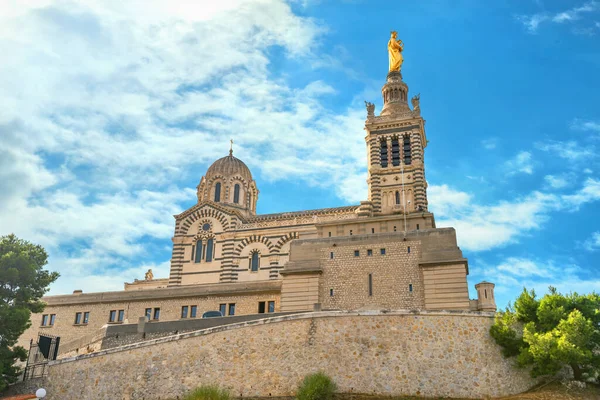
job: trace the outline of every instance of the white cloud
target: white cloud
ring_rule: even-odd
[[[323,97],[335,95],[333,88],[318,80],[299,87],[286,81],[286,75],[269,72],[271,48],[278,47],[289,62],[324,65],[322,54],[317,54],[318,38],[326,29],[310,19],[294,15],[289,5],[279,0],[222,1],[218,2],[134,0],[125,2],[89,1],[83,2],[5,2],[0,13],[0,45],[5,55],[0,66],[0,133],[3,138],[0,144],[0,235],[11,232],[47,247],[51,255],[49,267],[63,274],[52,292],[67,292],[80,286],[81,277],[90,276],[98,283],[94,289],[115,288],[111,276],[127,281],[141,275],[143,256],[154,246],[147,241],[165,242],[174,233],[172,215],[192,205],[196,196],[192,188],[181,189],[181,182],[200,179],[206,164],[227,153],[230,136],[236,140],[235,154],[246,161],[256,175],[269,180],[298,179],[312,185],[335,188],[339,196],[353,202],[366,198],[364,139],[359,135],[347,135],[364,123],[364,107],[358,103],[341,112],[321,106]]]
[[[441,227],[452,227],[456,229],[460,248],[471,251],[482,251],[505,245],[517,241],[519,237],[541,227],[548,218],[548,212],[557,207],[557,200],[556,196],[539,192],[534,192],[526,196],[517,198],[511,201],[504,201],[491,205],[482,205],[475,203],[470,195],[464,192],[457,191],[446,186],[438,187],[433,185],[428,189],[430,208],[436,215],[436,226]]]
[[[580,161],[596,157],[595,147],[591,146],[584,147],[573,141],[561,142],[563,141],[549,141],[544,143],[535,143],[536,147],[540,150],[556,154],[558,157],[572,161]]]
[[[545,181],[551,188],[556,189],[561,189],[569,185],[569,183],[566,176],[545,175],[544,179]]]
[[[517,242],[521,236],[529,235],[532,231],[542,228],[549,219],[552,212],[571,212],[576,211],[582,206],[589,203],[600,201],[600,181],[589,177],[580,189],[568,194],[560,195],[535,191],[508,201],[503,201],[493,204],[478,204],[472,196],[467,193],[453,189],[446,185],[440,186],[432,185],[428,190],[428,197],[431,211],[435,214],[437,227],[454,227],[457,232],[459,246],[465,250],[474,251],[484,251]]]
[[[591,0],[585,3],[580,6],[578,6],[552,14],[547,12],[537,13],[530,15],[520,15],[515,18],[523,24],[530,33],[536,33],[539,27],[542,23],[551,22],[560,24],[573,22],[581,19],[584,14],[588,14],[600,10],[600,2]]]
[[[572,210],[577,210],[584,204],[600,200],[600,180],[592,178],[587,178],[584,182],[583,187],[575,193],[561,196],[564,206]]]
[[[530,152],[525,151],[521,151],[513,158],[505,162],[505,166],[507,169],[509,174],[523,173],[531,175],[533,173],[533,169],[532,156]]]
[[[552,19],[553,22],[562,23],[577,20],[581,17],[582,14],[591,12],[595,11],[599,9],[600,3],[596,1],[589,1],[581,6],[572,8],[568,10],[561,12],[557,13]]]
[[[498,143],[498,139],[496,138],[489,138],[481,141],[482,146],[486,149],[489,150],[495,149],[496,148]]]
[[[588,250],[589,251],[593,251],[600,250],[600,231],[596,232],[594,232],[590,238],[586,240],[583,244],[584,249]]]
[[[533,289],[539,297],[547,293],[549,286],[553,286],[560,292],[565,293],[576,292],[581,293],[600,292],[600,279],[588,278],[582,274],[582,268],[570,261],[546,260],[541,260],[524,257],[509,257],[495,265],[480,264],[477,268],[477,274],[496,284],[496,298],[497,304],[501,309],[510,301],[512,302],[524,287],[529,290]]]
[[[589,131],[593,132],[600,133],[600,122],[588,120],[584,120],[578,119],[577,118],[572,121],[570,125],[571,129],[583,131]],[[597,22],[598,26],[600,29],[600,23],[598,23]]]

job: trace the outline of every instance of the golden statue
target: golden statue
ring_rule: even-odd
[[[392,30],[391,37],[388,43],[389,65],[389,71],[400,71],[402,66],[403,60],[402,52],[403,50],[403,44],[401,40],[396,40],[397,36],[397,32]]]

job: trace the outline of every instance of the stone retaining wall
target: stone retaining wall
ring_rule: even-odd
[[[292,315],[218,327],[168,337],[53,362],[50,366],[47,387],[49,400],[174,399],[200,384],[218,384],[231,389],[235,396],[272,396],[293,395],[298,384],[306,374],[323,369],[338,385],[340,391],[373,394],[468,397],[474,398],[508,395],[524,391],[534,384],[526,371],[517,369],[504,358],[488,332],[493,320],[493,314],[472,312],[400,312],[324,312]]]

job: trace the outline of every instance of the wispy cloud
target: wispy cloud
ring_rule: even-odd
[[[584,249],[588,250],[589,251],[595,251],[600,250],[600,231],[596,232],[594,232],[590,238],[586,240],[583,244]]]
[[[498,139],[496,138],[489,138],[481,141],[481,145],[486,149],[491,150],[496,148],[498,143]]]
[[[532,156],[530,152],[522,151],[513,158],[505,162],[505,166],[509,174],[525,173],[531,175],[533,172],[533,167]]]
[[[591,120],[574,119],[570,124],[570,128],[574,130],[593,132],[600,134],[600,122]]]
[[[545,12],[537,13],[530,15],[519,15],[515,18],[523,24],[526,29],[531,33],[536,33],[541,24],[548,22],[560,24],[569,23],[582,19],[583,15],[595,12],[600,10],[600,2],[596,1],[589,1],[581,5],[554,13]],[[596,22],[591,26],[597,26]]]
[[[569,183],[566,176],[545,175],[547,176],[544,176],[544,180],[551,188],[556,189],[561,189],[569,185]]]
[[[542,295],[548,291],[548,287],[552,286],[564,293],[574,292],[587,293],[593,291],[600,292],[600,279],[587,277],[581,267],[571,261],[550,259],[544,260],[526,257],[509,257],[496,264],[479,266],[475,272],[496,283],[496,298],[498,306],[502,308],[515,299],[507,297],[520,288],[534,289],[538,295]]]
[[[597,156],[594,146],[583,146],[575,141],[547,141],[549,142],[535,143],[536,148],[543,151],[552,153],[561,158],[571,161],[581,161],[592,158]]]
[[[295,15],[284,1],[165,2],[129,1],[123,2],[60,3],[40,1],[25,4],[9,3],[0,15],[0,45],[6,56],[0,64],[0,136],[0,226],[4,234],[11,232],[46,246],[51,255],[49,268],[63,273],[55,288],[77,287],[84,272],[98,280],[116,275],[127,281],[123,271],[139,274],[140,265],[163,265],[171,252],[162,248],[158,262],[147,254],[173,235],[173,215],[192,205],[196,196],[188,183],[199,180],[207,164],[221,154],[226,155],[230,136],[235,136],[237,156],[246,161],[253,173],[265,180],[294,179],[335,190],[339,196],[351,202],[366,199],[364,139],[346,134],[364,123],[364,106],[348,104],[343,112],[322,106],[323,97],[336,95],[334,88],[320,81],[308,81],[303,85],[289,84],[284,75],[269,71],[271,49],[277,47],[287,62],[324,65],[316,50],[324,28],[312,19]]]
[[[517,242],[522,237],[528,235],[533,231],[541,229],[551,217],[553,212],[573,212],[587,204],[600,201],[600,181],[589,177],[579,189],[567,194],[559,195],[554,193],[535,191],[512,199],[490,204],[481,204],[475,201],[474,197],[468,193],[456,190],[446,185],[439,186],[433,185],[428,189],[430,208],[436,215],[436,223],[438,227],[455,227],[461,248],[475,252],[489,250]]]

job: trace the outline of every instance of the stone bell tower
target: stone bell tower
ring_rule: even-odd
[[[404,214],[408,216],[417,213],[422,216],[431,215],[431,226],[434,226],[432,215],[428,213],[424,161],[424,149],[427,144],[425,133],[425,122],[420,113],[419,94],[411,99],[412,109],[408,105],[408,86],[402,79],[402,75],[399,69],[388,72],[386,83],[382,86],[383,108],[379,116],[375,116],[373,104],[367,103],[368,116],[365,125],[368,156],[368,170],[369,200],[372,204],[374,215]]]

